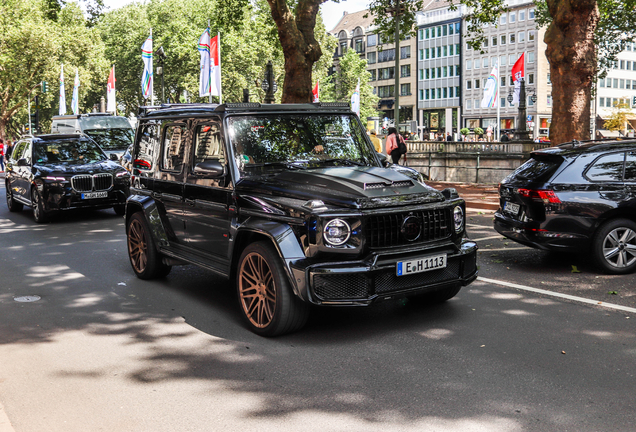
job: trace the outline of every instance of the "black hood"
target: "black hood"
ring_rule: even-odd
[[[34,165],[34,169],[36,169],[43,173],[55,173],[61,175],[67,174],[71,175],[80,174],[88,174],[92,172],[93,174],[101,172],[107,172],[111,173],[117,170],[121,166],[110,160],[103,160],[105,161],[83,164],[39,163]]]
[[[328,205],[350,208],[374,208],[398,206],[443,201],[444,197],[439,191],[410,178],[394,170],[376,167],[330,167],[326,168],[286,171],[256,178],[246,178],[237,183],[237,192],[244,196],[252,196],[260,194],[276,197],[277,196],[302,200],[321,200]]]

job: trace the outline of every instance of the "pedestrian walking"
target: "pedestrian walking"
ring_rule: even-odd
[[[4,141],[1,137],[0,140],[0,168],[1,168],[0,172],[4,172],[5,171],[4,152]]]
[[[403,138],[397,131],[395,127],[390,127],[388,130],[388,134],[386,142],[386,149],[387,155],[390,155],[394,164],[399,164],[399,161],[402,156],[406,159],[407,148]]]
[[[382,150],[382,145],[381,141],[377,136],[376,130],[372,129],[370,132],[370,139],[375,148],[376,152],[380,153]]]

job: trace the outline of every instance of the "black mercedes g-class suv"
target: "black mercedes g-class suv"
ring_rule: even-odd
[[[477,277],[476,244],[465,238],[465,203],[452,188],[441,192],[426,186],[416,171],[388,164],[375,151],[357,116],[344,104],[302,104],[269,105],[249,104],[165,105],[141,110],[132,159],[131,195],[126,206],[126,227],[129,256],[134,272],[144,280],[168,275],[172,265],[195,264],[235,281],[241,310],[251,330],[267,337],[298,330],[307,320],[310,305],[365,306],[379,300],[418,295],[433,301],[446,301]]]

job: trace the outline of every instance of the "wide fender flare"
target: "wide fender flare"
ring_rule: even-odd
[[[144,214],[152,235],[155,241],[158,246],[167,246],[169,243],[166,228],[161,218],[159,210],[156,201],[151,197],[147,196],[131,195],[126,202],[126,223],[125,225],[127,228],[130,217],[135,213],[140,211]]]
[[[243,235],[253,233],[268,237],[278,252],[279,257],[282,261],[289,280],[296,295],[303,299],[307,298],[304,276],[300,277],[295,276],[292,266],[294,262],[307,258],[295,233],[289,224],[274,221],[250,218],[237,229],[237,238]],[[239,249],[238,254],[243,253]]]

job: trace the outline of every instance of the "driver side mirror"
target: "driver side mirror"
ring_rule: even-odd
[[[381,164],[385,167],[387,167],[392,163],[388,160],[387,155],[386,155],[382,153],[377,153],[378,159],[379,157]]]
[[[119,160],[119,159],[116,154],[112,153],[109,155],[109,159],[112,161],[116,161],[115,162]]]
[[[210,178],[220,178],[226,176],[225,167],[220,161],[216,160],[205,160],[195,165],[194,170],[194,175]]]

